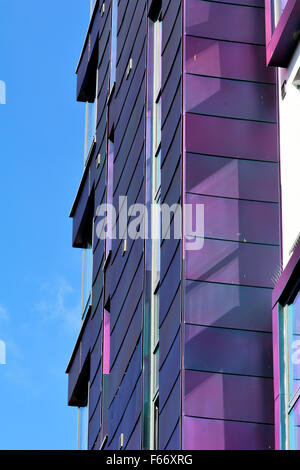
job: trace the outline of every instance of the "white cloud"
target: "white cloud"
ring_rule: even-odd
[[[0,321],[7,321],[9,320],[9,316],[6,309],[2,306],[0,304]]]
[[[78,295],[72,286],[63,278],[59,278],[53,283],[44,283],[41,288],[42,293],[41,298],[35,305],[34,310],[39,313],[41,322],[43,323],[56,322],[58,327],[61,326],[64,332],[67,332],[71,334],[78,332],[80,325],[80,313],[81,309],[80,300],[80,295]]]

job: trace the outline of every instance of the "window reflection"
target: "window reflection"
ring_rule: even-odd
[[[89,396],[90,384],[88,381],[87,385],[86,394],[86,401],[82,406],[78,408],[78,426],[77,445],[77,449],[80,450],[88,450],[88,435],[89,413]]]
[[[274,28],[276,27],[278,23],[282,13],[287,3],[287,0],[272,0],[273,20]]]
[[[89,243],[83,251],[83,269],[82,292],[82,321],[85,317],[91,302],[92,278],[93,256],[92,243]]]

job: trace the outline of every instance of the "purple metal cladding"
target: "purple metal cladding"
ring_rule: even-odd
[[[80,352],[80,348],[77,348],[76,352],[73,352],[74,356],[71,363],[68,368],[67,370],[68,376],[68,404],[72,406],[74,402],[76,406],[76,398],[74,395],[74,393],[78,380],[81,371]]]
[[[179,331],[174,342],[164,363],[162,364],[160,358],[160,368],[159,372],[160,376],[160,392],[159,396],[160,410],[169,399],[169,395],[172,388],[174,384],[177,379],[180,369],[181,359],[181,336]]]
[[[134,391],[131,396],[127,405],[125,409],[123,408],[124,413],[120,421],[118,426],[117,426],[109,421],[109,444],[108,449],[111,450],[119,449],[119,436],[123,431],[124,437],[124,446],[126,446],[137,423],[139,419],[141,411],[142,394],[141,377],[138,381]]]
[[[146,20],[145,10],[146,6],[143,2],[139,2],[138,0],[133,0],[129,3],[123,2],[118,2],[118,42],[121,47],[118,47],[117,60],[117,64],[119,68],[122,60],[124,47],[127,39],[130,44],[134,44],[135,39],[142,19]],[[143,32],[144,34],[146,25],[144,22]]]
[[[170,392],[171,392],[165,405],[162,409],[160,404],[160,422],[159,445],[159,449],[165,449],[169,442],[180,418],[180,405],[181,385],[181,381],[179,376],[174,386]]]
[[[192,280],[215,282],[273,288],[273,283],[272,279],[278,268],[279,264],[279,252],[278,247],[274,246],[216,240],[205,239],[204,246],[201,251],[201,264],[193,252],[189,251],[186,252],[186,278]]]
[[[207,196],[203,196],[192,194],[188,194],[186,201],[189,204],[195,205],[200,204],[204,205],[205,217],[205,237],[226,240],[267,244],[279,244],[279,217],[277,204],[231,199]],[[187,235],[192,235],[192,233],[187,233]]]
[[[181,447],[181,432],[180,423],[178,423],[168,443],[165,448],[167,450],[173,450],[178,451]]]
[[[264,7],[264,0],[230,0],[230,2],[227,1],[229,0],[220,0],[220,2],[225,3],[229,3],[241,5],[259,7]]]
[[[141,309],[142,304],[141,301],[133,317],[123,342],[119,349],[118,354],[113,363],[111,360],[110,367],[110,399],[112,400],[117,391],[127,367],[130,360],[134,351],[142,330],[141,319],[142,307]]]
[[[185,34],[202,37],[211,38],[222,40],[242,42],[256,44],[264,45],[265,41],[264,32],[264,10],[260,8],[252,8],[236,5],[221,3],[210,2],[199,0],[186,0]]]
[[[138,96],[133,109],[128,120],[126,122],[126,126],[120,127],[120,122],[119,120],[118,131],[115,135],[115,161],[116,163],[121,152],[127,156],[133,143],[136,132],[140,121],[143,116],[144,106],[145,83],[144,81],[141,85]]]
[[[143,290],[143,266],[141,262],[133,278],[124,303],[119,307],[118,311],[118,315],[114,315],[111,321],[111,339],[112,343],[117,342],[114,338],[115,335],[121,337],[126,333],[132,314],[135,310],[139,301],[138,293],[142,294]],[[117,302],[113,301],[114,307],[117,307]]]
[[[129,401],[131,396],[135,389],[137,383],[140,378],[141,374],[141,362],[142,358],[141,341],[140,339],[139,342],[130,361],[128,369],[112,402],[109,409],[110,421],[110,426],[112,430],[117,428],[122,418],[123,413],[126,406]]]
[[[266,24],[266,43],[267,47],[266,54],[266,61],[268,66],[287,67],[294,51],[298,43],[298,38],[300,23],[300,0],[288,0],[274,31],[272,21],[273,15],[272,8],[273,8],[271,0],[266,0],[265,3],[266,6],[265,11],[266,16],[265,20]]]
[[[232,157],[269,161],[277,161],[278,157],[277,152],[277,127],[275,124],[220,118],[216,117],[186,114],[186,151],[189,152]]]
[[[163,27],[164,31],[162,37],[162,51],[164,51],[167,45],[170,40],[171,35],[174,34],[174,29],[179,26],[177,24],[178,22],[180,26],[179,37],[181,37],[181,27],[182,13],[182,9],[181,0],[172,0],[172,7],[171,3],[168,9],[166,14],[163,19]]]
[[[89,422],[88,443],[88,448],[90,449],[93,445],[97,438],[98,433],[99,433],[101,425],[101,401],[99,398],[99,401],[95,410],[92,416],[89,416]]]
[[[134,305],[132,309],[126,311],[126,305],[121,307],[122,309],[122,313],[118,319],[114,329],[111,335],[111,348],[110,353],[111,361],[113,364],[118,355],[123,342],[126,337],[126,333],[135,315],[137,310],[138,310],[141,315],[141,305],[140,303],[141,299],[141,295],[138,301],[135,298],[136,305]]]
[[[177,249],[175,256],[166,274],[165,278],[161,280],[160,289],[162,293],[162,289],[164,293],[160,298],[160,322],[161,322],[169,310],[171,304],[176,294],[181,281],[181,262],[180,264],[181,256],[181,250]]]
[[[275,83],[276,79],[275,70],[270,68],[268,70],[265,65],[265,48],[263,47],[250,44],[232,43],[201,38],[191,37],[187,36],[185,39],[186,60],[184,65],[186,74],[188,73],[225,78],[230,78],[269,83]]]
[[[73,219],[73,224],[72,243],[73,247],[82,247],[83,241],[83,237],[82,233],[85,227],[84,228],[83,220],[87,210],[88,202],[91,190],[90,177],[90,167],[88,166],[85,171],[80,184],[79,189],[77,194],[71,211],[71,215]]]
[[[272,399],[273,389],[273,383],[271,379],[224,374],[201,372],[185,370],[185,384],[183,412],[186,415],[197,417],[227,420],[252,422],[268,424],[273,424],[274,420]]]
[[[97,43],[100,19],[100,11],[97,7],[94,12],[93,18],[91,20],[86,38],[81,55],[76,73],[77,73],[77,101],[84,101],[87,99],[85,98],[86,92],[85,87],[87,86],[88,82],[89,75],[92,70],[90,67],[90,60],[93,54],[96,43]]]
[[[272,378],[272,337],[270,333],[264,333],[241,330],[230,329],[211,327],[204,327],[193,325],[185,325],[185,359],[184,361],[185,369],[189,369],[201,371],[248,375]]]
[[[219,420],[183,417],[183,449],[196,450],[265,450],[272,449],[274,445],[274,438],[273,436],[274,430],[272,425],[224,421]]]
[[[276,122],[276,109],[273,105],[276,98],[276,89],[273,85],[267,84],[262,84],[217,78],[206,77],[191,75],[187,75],[185,83],[186,95],[186,112],[226,117],[272,122]]]
[[[130,58],[132,58],[134,68],[138,62],[141,52],[145,43],[146,21],[145,13],[146,9],[145,3],[137,1],[133,16],[129,16],[129,11],[126,12],[127,20],[123,24],[121,31],[118,32],[118,44],[123,44],[123,47],[118,47],[118,54],[120,54],[117,60],[117,74],[116,91],[118,95],[120,89],[127,91],[133,78],[133,74],[132,72],[126,80],[126,71]],[[132,49],[127,45],[131,43]],[[134,4],[132,1],[129,6]],[[124,44],[128,46],[124,47]]]
[[[185,322],[198,325],[217,326],[225,328],[232,328],[271,332],[272,330],[271,317],[264,314],[269,309],[271,298],[271,289],[266,289],[241,286],[191,281],[186,281],[185,288],[186,295],[185,314]]]
[[[178,82],[182,74],[182,60],[181,37],[175,37],[176,36],[172,37],[172,41],[168,43],[168,46],[162,56],[163,57],[162,66],[162,89],[164,93],[166,85],[169,80]]]
[[[90,380],[93,381],[97,372],[99,369],[99,357],[101,357],[102,353],[102,334],[99,334],[98,338],[96,341],[95,345],[91,347],[90,366]]]
[[[135,429],[126,446],[126,449],[124,450],[136,450],[141,448],[141,418],[140,418],[137,423]]]
[[[271,202],[278,202],[279,198],[279,187],[278,168],[276,164],[267,162],[251,161],[229,158],[225,158],[201,155],[197,154],[186,154],[187,173],[186,177],[187,183],[187,191],[192,193],[222,197],[247,199],[251,200]]]
[[[102,369],[102,368],[102,363],[98,369],[97,373],[93,379],[92,378],[90,382],[89,399],[89,407],[90,415],[92,416],[98,404],[101,392]]]

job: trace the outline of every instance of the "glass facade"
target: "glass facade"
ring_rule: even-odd
[[[110,62],[110,91],[112,90],[116,80],[116,73],[117,53],[117,30],[118,12],[118,8],[117,1],[119,0],[112,0],[112,20],[111,29]]]
[[[90,15],[91,17],[94,9],[94,7],[95,5],[97,0],[90,0]]]
[[[87,450],[88,448],[88,439],[89,417],[89,393],[90,385],[91,384],[87,383],[87,390],[86,403],[85,405],[78,408],[78,422],[77,445],[77,450]]]
[[[281,430],[281,435],[285,437],[281,440],[285,443],[285,448],[291,450],[300,450],[300,382],[300,293],[299,291],[294,300],[290,303],[281,308],[281,329],[280,333],[281,339],[281,359],[280,376],[281,388],[284,392],[284,403],[282,403]]]
[[[85,142],[84,161],[86,165],[88,159],[91,147],[94,141],[96,131],[97,117],[97,98],[96,100],[97,92],[93,102],[86,102],[86,113],[85,136]],[[96,82],[96,84],[98,80],[98,76]]]
[[[152,155],[151,159],[152,163],[151,192],[152,211],[151,220],[151,238],[152,244],[151,271],[152,275],[151,284],[151,290],[152,294],[151,303],[151,379],[152,386],[151,397],[151,410],[150,414],[151,420],[151,444],[154,449],[158,448],[159,396],[159,307],[160,255],[161,231],[160,210],[161,188],[161,65],[162,43],[162,27],[161,14],[159,13],[155,21],[150,21],[150,33],[152,37],[152,46],[149,51],[153,54],[152,97]]]
[[[82,285],[82,320],[84,320],[86,314],[91,303],[92,283],[93,256],[92,243],[89,243],[87,247],[83,251],[83,262]]]
[[[286,5],[288,0],[272,0],[273,8],[273,22],[274,30],[277,25],[281,15]]]

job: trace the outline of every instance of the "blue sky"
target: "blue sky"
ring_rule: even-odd
[[[83,164],[84,105],[76,102],[76,80],[75,71],[87,29],[89,18],[89,0],[0,0],[0,80],[5,81],[7,90],[6,105],[0,105],[0,201],[1,227],[0,236],[1,248],[0,289],[0,340],[5,341],[7,348],[6,365],[0,365],[0,449],[73,449],[76,445],[77,410],[67,407],[67,378],[65,370],[79,330],[80,320],[81,252],[71,247],[72,224],[68,216],[81,177]]]

